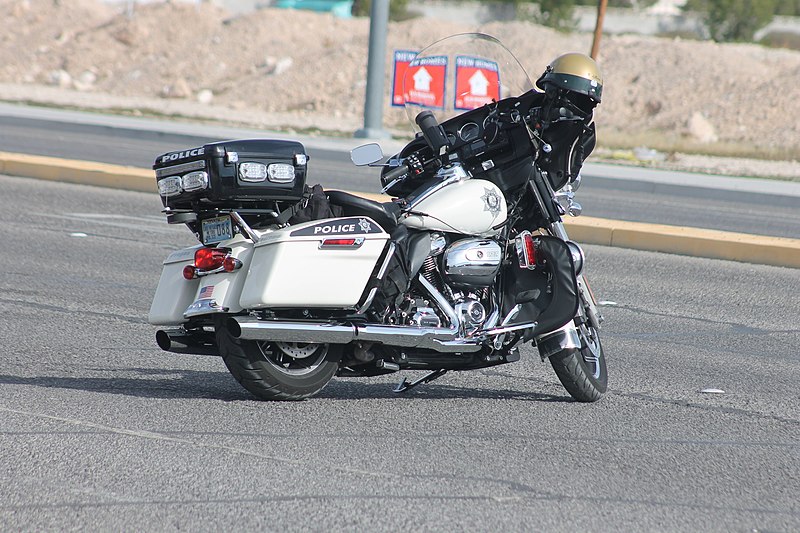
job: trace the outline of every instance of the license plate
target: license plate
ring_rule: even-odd
[[[231,220],[229,216],[222,216],[208,219],[202,221],[202,231],[203,243],[207,245],[217,243],[232,238],[233,234]]]

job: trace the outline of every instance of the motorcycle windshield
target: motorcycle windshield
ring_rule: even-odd
[[[435,42],[417,54],[406,70],[403,79],[403,96],[406,113],[415,131],[419,131],[414,118],[423,110],[432,110],[439,124],[461,113],[510,96],[518,96],[535,87],[515,56],[496,38],[482,33],[465,33],[451,36]]]

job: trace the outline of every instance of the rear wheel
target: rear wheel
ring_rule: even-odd
[[[233,337],[222,323],[216,327],[216,339],[219,350],[225,364],[235,379],[246,389],[259,399],[266,400],[300,400],[310,397],[322,390],[336,372],[341,354],[341,346],[325,344],[290,343],[246,340]]]
[[[561,383],[573,398],[580,402],[594,402],[600,399],[606,391],[608,378],[605,358],[598,332],[594,327],[583,325],[579,330],[582,345],[580,349],[567,349],[552,355],[549,359]]]

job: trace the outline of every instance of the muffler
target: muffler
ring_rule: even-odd
[[[337,325],[328,323],[310,322],[272,321],[259,320],[253,317],[233,317],[225,323],[232,336],[248,340],[284,342],[346,344],[356,339],[356,331],[353,325]]]
[[[445,328],[420,328],[401,326],[367,325],[365,326],[343,325],[315,322],[266,321],[251,317],[237,316],[227,321],[226,325],[233,336],[248,340],[288,342],[346,344],[355,341],[380,343],[399,347],[429,349],[439,352],[454,353],[474,352],[481,350],[481,345],[478,341],[459,338],[456,330]]]
[[[195,333],[191,333],[182,328],[162,330],[156,331],[156,341],[158,345],[162,350],[175,353],[188,354],[218,356],[218,351],[214,343],[213,334],[208,332]]]

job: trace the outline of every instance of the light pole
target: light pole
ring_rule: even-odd
[[[386,38],[388,29],[389,7],[389,0],[372,0],[370,19],[369,47],[367,73],[367,81],[364,114],[364,127],[355,132],[355,138],[389,138],[390,134],[383,129],[383,111]]]

